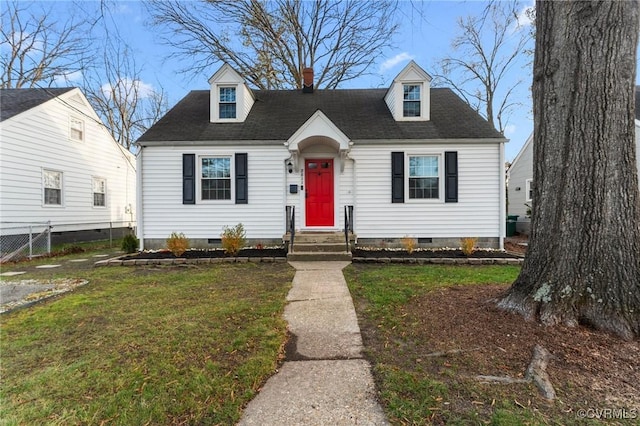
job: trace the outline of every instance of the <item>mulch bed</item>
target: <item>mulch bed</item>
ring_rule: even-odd
[[[242,249],[236,256],[232,256],[221,249],[203,249],[201,250],[193,249],[185,251],[181,256],[177,257],[172,253],[165,250],[149,252],[142,252],[135,254],[125,256],[120,258],[120,260],[141,260],[172,259],[181,258],[188,259],[211,258],[249,257],[286,257],[287,253],[284,248],[267,248],[263,249]]]
[[[410,253],[405,250],[375,249],[354,249],[352,252],[354,258],[442,258],[475,258],[479,259],[494,258],[519,258],[510,253],[494,250],[477,250],[469,256],[466,255],[460,250],[453,249],[449,250],[416,250]]]

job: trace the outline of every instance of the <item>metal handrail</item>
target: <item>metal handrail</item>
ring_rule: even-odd
[[[346,251],[348,252],[350,251],[349,238],[349,233],[353,231],[353,206],[345,205],[344,216],[344,229],[345,237]]]
[[[295,206],[288,206],[290,211],[289,220],[289,227],[290,237],[289,248],[289,252],[293,252],[294,250],[295,228]]]

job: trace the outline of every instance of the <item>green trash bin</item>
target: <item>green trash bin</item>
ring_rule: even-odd
[[[506,236],[509,237],[514,236],[516,233],[516,226],[517,220],[519,216],[517,215],[509,215],[507,216],[506,229]]]

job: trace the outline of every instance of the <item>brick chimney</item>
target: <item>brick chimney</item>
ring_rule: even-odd
[[[303,93],[313,93],[314,89],[313,81],[314,79],[314,73],[313,68],[308,67],[304,67],[306,68],[303,68]]]

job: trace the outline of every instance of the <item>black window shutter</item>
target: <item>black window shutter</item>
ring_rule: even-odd
[[[195,154],[183,154],[183,204],[195,204]]]
[[[458,156],[456,151],[445,152],[445,202],[458,202]]]
[[[248,160],[247,153],[235,153],[235,184],[236,204],[248,204],[248,172],[247,168],[248,164]]]
[[[392,203],[404,203],[404,152],[392,152]]]

